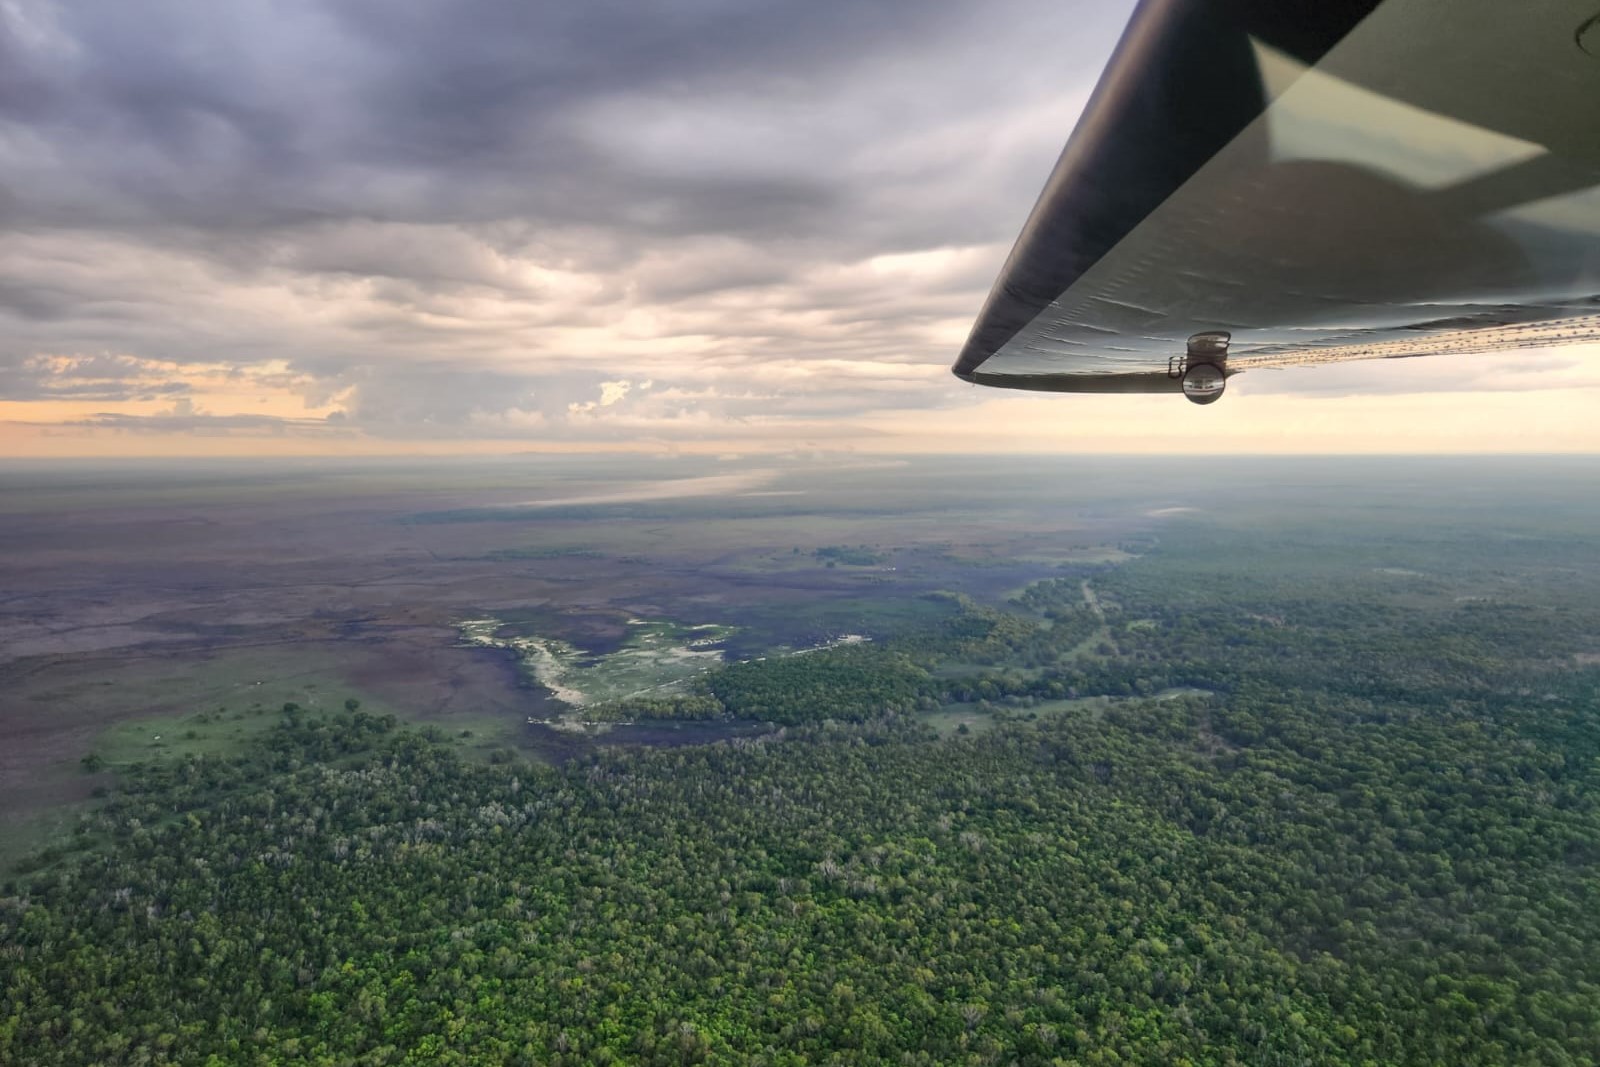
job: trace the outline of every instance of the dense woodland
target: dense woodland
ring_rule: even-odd
[[[472,761],[441,735],[357,712],[321,718],[293,710],[262,745],[239,757],[149,765],[129,774],[80,831],[83,845],[4,889],[0,912],[0,1061],[11,1063],[219,1063],[1590,1064],[1600,1059],[1600,672],[1574,658],[1600,645],[1593,597],[1566,573],[1542,583],[1501,560],[1503,595],[1462,599],[1462,580],[1277,572],[1261,557],[1249,578],[1205,569],[1175,548],[1123,566],[1075,568],[999,610],[957,600],[945,622],[886,641],[731,668],[709,679],[702,710],[789,723],[765,737],[677,750],[611,749],[560,766]],[[941,741],[920,719],[928,704],[984,700],[1002,720],[983,734]],[[1092,694],[1123,700],[1025,719],[1040,701]],[[1210,694],[1144,699],[1178,685]]]

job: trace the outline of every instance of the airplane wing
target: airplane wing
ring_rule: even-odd
[[[982,385],[1066,392],[1184,392],[1201,403],[1220,397],[1227,377],[1241,370],[1355,360],[1472,353],[1600,340],[1600,0],[1142,0],[953,367],[956,376]]]

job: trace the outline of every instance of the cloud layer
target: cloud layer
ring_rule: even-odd
[[[689,0],[657,5],[287,0],[228,3],[0,0],[0,392],[8,417],[33,402],[40,421],[125,429],[357,434],[401,441],[446,438],[602,440],[859,434],[861,414],[953,403],[963,392],[943,373],[1126,16],[1126,7],[1022,0],[980,7],[944,0],[871,4]]]
[[[516,0],[232,0],[222,5],[173,0],[0,0],[0,455],[58,448],[196,450],[275,448],[378,450],[539,447],[1191,448],[1196,434],[1222,448],[1274,450],[1307,440],[1289,425],[1320,402],[1331,427],[1393,417],[1380,394],[1521,393],[1498,417],[1477,404],[1475,426],[1514,427],[1548,397],[1596,387],[1593,355],[1494,357],[1472,367],[1357,366],[1241,377],[1221,416],[1174,412],[1174,405],[997,395],[958,384],[946,370],[1125,21],[1132,0],[1060,2],[672,0],[657,4],[532,4]],[[1575,413],[1559,447],[1600,447],[1589,421]],[[1448,404],[1430,414],[1431,440],[1450,440]]]

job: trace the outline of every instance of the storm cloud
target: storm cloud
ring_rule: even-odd
[[[697,0],[656,5],[286,0],[224,4],[0,1],[0,400],[126,401],[130,408],[92,412],[78,423],[179,432],[187,427],[355,433],[384,437],[604,438],[844,433],[860,413],[949,404],[964,393],[944,372],[1125,19],[1128,5],[920,2],[794,4]],[[169,402],[182,394],[201,407],[174,415]]]

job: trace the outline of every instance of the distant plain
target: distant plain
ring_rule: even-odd
[[[1507,589],[1537,565],[1503,546],[1591,536],[1596,465],[1592,460],[1348,460],[1011,458],[631,460],[526,456],[491,462],[116,464],[12,464],[0,474],[0,852],[11,857],[57,830],[109,779],[80,765],[92,751],[111,768],[142,758],[223,749],[251,735],[262,714],[290,702],[311,710],[340,708],[345,701],[555,759],[579,743],[526,725],[559,707],[503,650],[462,647],[457,624],[484,613],[599,656],[619,648],[632,618],[730,626],[729,660],[813,644],[846,633],[883,634],[936,610],[922,595],[949,589],[995,605],[1064,567],[1121,563],[1197,524],[1283,529],[1280,552],[1214,560],[1220,572],[1343,571],[1390,537],[1381,573],[1363,569],[1390,594],[1423,604],[1439,598],[1438,562],[1484,551],[1474,526],[1493,521]],[[1572,595],[1546,567],[1538,575],[1553,595]],[[646,740],[682,734],[654,729]],[[1537,515],[1516,503],[1539,500]]]

